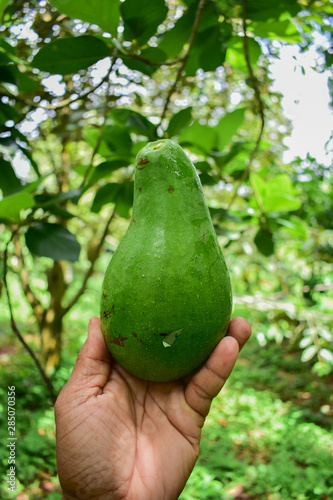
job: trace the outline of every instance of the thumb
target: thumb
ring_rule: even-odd
[[[100,394],[109,377],[111,369],[111,357],[109,352],[101,330],[100,320],[97,316],[90,319],[88,330],[88,337],[79,353],[71,375],[66,385],[73,391],[84,392],[85,396],[89,397],[95,395]]]

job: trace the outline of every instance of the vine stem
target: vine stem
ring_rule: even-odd
[[[162,113],[159,125],[157,126],[161,126],[169,106],[171,98],[176,89],[185,67],[197,35],[203,11],[206,4],[207,0],[200,0],[196,13],[191,33],[188,42],[188,46],[187,50],[185,54],[181,59],[181,63],[178,69],[175,80],[170,89],[167,96]]]
[[[264,210],[256,189],[251,180],[250,172],[252,167],[253,161],[257,154],[265,127],[265,115],[264,106],[261,95],[258,81],[255,75],[251,64],[247,31],[247,20],[248,0],[243,0],[243,14],[242,18],[243,38],[243,47],[246,64],[250,79],[250,84],[254,92],[257,103],[260,122],[260,129],[253,149],[250,156],[246,167],[241,177],[230,201],[227,207],[229,211],[238,194],[238,190],[245,180],[249,177],[252,188],[261,214],[265,217]]]
[[[33,360],[45,383],[49,391],[52,402],[54,404],[56,400],[56,397],[53,386],[50,379],[46,374],[43,368],[34,352],[25,340],[18,327],[14,316],[12,304],[9,290],[7,278],[8,268],[7,264],[8,254],[8,248],[10,243],[15,235],[17,230],[11,233],[12,234],[5,248],[4,253],[4,265],[3,278],[6,291],[8,306],[9,309],[11,326],[12,330],[29,354]]]

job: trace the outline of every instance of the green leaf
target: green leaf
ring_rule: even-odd
[[[296,238],[300,238],[304,240],[308,237],[309,227],[306,222],[298,217],[292,215],[287,219],[279,218],[275,221],[282,225],[287,233]]]
[[[250,180],[252,187],[254,191],[257,202],[261,205],[263,205],[263,199],[268,197],[267,196],[267,183],[260,175],[253,172],[250,175]]]
[[[199,68],[206,72],[213,71],[218,67],[222,66],[225,60],[226,50],[225,37],[228,35],[228,31],[224,32],[220,28],[220,24],[217,17],[216,20],[216,24],[210,27],[203,32],[198,34],[196,38],[185,68],[187,76],[194,76]],[[225,23],[228,28],[230,27]]]
[[[117,109],[117,108],[113,110],[112,115],[110,115],[115,122],[127,128],[131,132],[148,137],[149,139],[154,140],[156,139],[156,127],[148,118],[141,114],[137,112],[130,109],[125,108]]]
[[[85,69],[100,60],[110,55],[109,47],[100,39],[94,36],[86,35],[76,37],[70,38],[61,38],[42,47],[32,61],[32,65],[40,70],[55,74],[65,75],[74,73],[80,70]]]
[[[153,63],[160,63],[164,62],[167,58],[167,54],[162,50],[156,47],[150,47],[143,49],[140,53],[140,57],[144,58]]]
[[[5,68],[5,66],[9,63],[19,64],[21,62],[19,58],[17,56],[17,49],[9,44],[3,37],[1,38],[0,39],[0,58],[1,72],[1,76],[0,81],[5,81],[6,80],[2,80],[2,73]],[[14,68],[10,65],[10,69]],[[0,15],[0,21],[1,19],[1,13]],[[1,6],[0,9],[1,11]],[[8,65],[7,68],[8,70]]]
[[[132,140],[130,135],[128,131],[124,128],[122,128],[117,125],[105,125],[102,130],[102,136],[104,140],[108,146],[110,150],[118,153],[121,155],[123,154],[124,156],[130,153],[132,144]]]
[[[18,144],[19,148],[29,161],[31,166],[34,170],[38,177],[39,176],[40,176],[39,168],[37,163],[36,162],[33,158],[32,155],[29,150],[19,143]],[[27,139],[23,136],[25,141],[27,141]]]
[[[101,27],[105,31],[110,33],[115,37],[117,37],[117,29],[120,15],[119,8],[120,0],[50,0],[50,3],[59,10],[59,12],[66,14],[67,16],[85,21],[91,24],[96,24]]]
[[[103,206],[109,203],[116,203],[116,197],[119,191],[120,187],[120,183],[109,183],[99,188],[96,194],[91,207],[91,211],[95,213],[99,212]]]
[[[264,200],[264,208],[265,212],[280,212],[278,211],[286,212],[298,210],[300,208],[302,203],[300,199],[292,195],[286,194],[280,193],[282,194],[275,194],[271,191],[271,195]]]
[[[2,19],[2,17],[7,6],[8,6],[11,1],[12,0],[0,0],[0,22]]]
[[[133,182],[129,181],[124,181],[121,185],[116,197],[116,210],[121,217],[125,218],[129,217],[130,210],[133,204]]]
[[[75,200],[76,203],[78,199],[82,194],[82,190],[77,189],[75,190],[71,190],[54,194],[39,194],[35,196],[36,205],[43,208],[47,208],[51,206],[57,205],[57,204],[67,200]]]
[[[198,30],[186,69],[187,74],[195,74],[195,71],[200,67],[207,71],[223,64],[225,51],[224,42],[230,36],[231,28],[227,23],[219,21],[219,16],[213,3],[207,3],[203,12]],[[192,1],[183,15],[178,19],[173,27],[161,36],[158,46],[161,49],[167,54],[169,58],[178,56],[181,52],[184,46],[189,40],[192,30],[198,6],[198,1]]]
[[[53,174],[53,172],[51,172],[46,175],[40,177],[34,181],[31,182],[26,184],[23,189],[23,191],[28,193],[30,194],[34,192],[46,178]]]
[[[24,73],[19,70],[17,66],[11,65],[5,66],[0,66],[0,81],[11,83],[17,86],[18,90],[25,92],[30,92],[38,90],[38,82],[28,76]],[[0,45],[0,64],[2,63],[4,58],[7,56],[7,52],[2,52],[3,49]]]
[[[33,207],[35,203],[33,198],[28,192],[21,191],[21,192],[9,195],[0,201],[0,218],[18,222],[20,219],[20,210],[27,209]]]
[[[226,60],[232,67],[237,68],[247,73],[248,71],[247,65],[244,53],[243,41],[243,37],[235,36],[234,35],[228,43],[226,55]],[[248,49],[250,61],[252,68],[254,68],[262,52],[260,46],[258,42],[252,38],[248,38]]]
[[[254,239],[254,243],[255,243],[260,253],[267,257],[273,254],[274,253],[274,249],[273,234],[268,229],[264,229],[262,228],[260,229],[259,229]]]
[[[128,166],[129,162],[128,160],[119,158],[120,159],[115,159],[102,163],[95,167],[94,167],[88,180],[88,185],[90,186],[98,181],[103,178],[108,177],[111,173],[120,168]]]
[[[162,35],[159,43],[158,48],[162,49],[168,56],[169,58],[177,56],[182,50],[185,44],[188,40],[191,33],[192,28],[195,17],[197,7],[198,6],[194,5],[187,10],[176,22],[172,28]]]
[[[268,181],[266,181],[259,175],[253,172],[250,177],[251,183],[256,195],[263,208],[266,213],[271,212],[283,212],[294,211],[300,208],[302,203],[299,194],[298,190],[293,187],[290,177],[286,174],[281,174],[277,175]]]
[[[214,207],[208,206],[211,217],[218,220],[219,221],[230,221],[238,223],[239,223],[243,222],[241,218],[231,214],[224,208],[218,207]]]
[[[14,120],[20,117],[20,114],[16,111],[14,107],[6,103],[0,102],[0,124],[4,124],[9,120]]]
[[[217,146],[221,152],[230,141],[244,121],[245,113],[245,108],[240,108],[228,113],[227,113],[221,118],[219,122],[214,128],[217,132],[218,137]]]
[[[295,24],[289,19],[282,20],[284,21],[267,22],[265,21],[252,23],[249,29],[253,32],[255,36],[258,36],[263,39],[280,40],[291,43],[300,43],[302,40],[299,32]]]
[[[86,141],[94,151],[96,147],[98,142],[99,142],[98,150],[97,153],[103,157],[107,157],[110,153],[110,150],[107,144],[104,140],[100,140],[101,132],[102,131],[98,128],[88,128],[90,129],[85,129],[83,130],[83,134],[86,140]]]
[[[121,57],[123,61],[123,62],[129,69],[140,72],[148,76],[151,76],[159,67],[158,65],[150,64],[148,63],[132,57],[133,56],[126,56],[122,55]]]
[[[4,67],[5,68],[7,64],[11,61],[11,59],[9,55],[8,56],[6,52],[0,45],[0,61],[1,73]],[[2,74],[1,77],[1,81],[3,81],[2,78]]]
[[[133,202],[133,182],[129,181],[126,181],[122,183],[109,183],[100,188],[96,193],[91,209],[91,211],[96,213],[100,211],[103,206],[109,203],[115,203],[115,207],[119,215],[125,218],[129,217],[129,211],[132,206]]]
[[[16,129],[17,128],[11,127],[13,128],[8,128],[6,131],[7,134],[10,134],[11,138],[13,141],[17,139],[18,139],[24,143],[27,143],[28,141],[24,134],[23,134]],[[8,151],[10,154],[16,152],[19,146],[17,143],[12,151]],[[1,143],[3,141],[4,144],[6,144],[6,139],[1,139]],[[24,152],[25,151],[24,147],[23,147],[20,149]],[[11,140],[7,138],[8,143]]]
[[[24,146],[29,140],[20,132],[16,128],[12,127],[10,128],[4,129],[1,131],[6,133],[0,138],[0,153],[5,154],[6,152],[9,156],[13,157],[18,150],[21,150],[28,160],[38,176],[40,176],[38,166],[27,147]]]
[[[203,173],[208,173],[212,168],[210,164],[206,161],[196,161],[194,165],[196,169]]]
[[[249,150],[248,143],[234,140],[230,146],[228,152],[214,152],[213,157],[218,167],[223,168],[228,165],[228,163],[232,162],[236,157],[245,151],[247,155]],[[242,164],[244,170],[244,160]],[[235,169],[231,168],[231,172]]]
[[[121,5],[120,9],[124,24],[124,40],[135,40],[139,45],[143,45],[155,34],[158,27],[164,20],[167,16],[168,10],[164,0],[139,0],[125,0]]]
[[[63,206],[57,205],[53,205],[49,207],[48,206],[48,211],[51,213],[64,220],[68,220],[74,217],[76,217],[76,215],[75,215],[62,207]]]
[[[54,260],[64,260],[72,262],[78,261],[81,247],[76,238],[68,229],[60,225],[43,222],[39,222],[29,228],[25,237],[27,246],[32,254],[39,256],[48,257]]]
[[[231,33],[231,29],[229,23],[217,23],[214,27],[210,27],[204,32],[199,35],[197,43],[200,43],[200,39],[202,39],[202,50],[199,59],[199,67],[206,71],[214,71],[218,67],[222,66],[225,60],[226,54],[226,41]]]
[[[38,82],[24,73],[20,71],[17,67],[14,67],[11,69],[13,74],[19,91],[24,92],[32,92],[37,90],[38,88]]]
[[[16,81],[10,66],[0,66],[0,80],[1,82],[10,83],[16,85]]]
[[[172,137],[179,134],[190,122],[192,118],[192,108],[191,106],[181,110],[172,117],[170,121],[166,131],[168,135],[168,137]]]
[[[179,143],[182,144],[190,143],[201,149],[207,153],[216,147],[217,139],[217,133],[215,129],[206,125],[202,125],[198,122],[200,121],[196,121],[184,131],[179,138]]]
[[[275,3],[270,0],[252,0],[248,2],[247,15],[248,19],[256,20],[260,20],[264,22],[268,22],[270,20],[276,20],[286,18],[294,17],[301,10],[301,6],[297,0],[277,0]]]
[[[199,177],[202,185],[210,185],[212,186],[217,184],[217,179],[211,175],[205,172],[199,174]]]
[[[20,190],[22,187],[21,181],[17,178],[14,170],[11,164],[7,161],[1,158],[0,159],[0,189],[2,190],[3,196],[9,195],[16,191]]]

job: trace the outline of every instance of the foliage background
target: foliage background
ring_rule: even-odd
[[[211,498],[328,499],[332,494],[332,387],[333,225],[332,166],[311,157],[283,162],[284,140],[292,129],[281,108],[282,95],[275,92],[269,66],[284,45],[298,45],[304,54],[314,46],[318,32],[326,42],[316,48],[318,55],[317,72],[327,71],[332,62],[332,4],[327,0],[318,1],[208,0],[80,1],[1,1],[0,78],[1,91],[0,112],[0,187],[2,194],[0,210],[2,264],[1,309],[1,398],[2,442],[6,442],[7,385],[17,386],[17,498],[60,497],[56,474],[52,401],[67,379],[84,338],[89,317],[99,314],[99,293],[104,270],[129,223],[133,198],[133,165],[136,154],[146,142],[167,136],[179,142],[191,157],[199,173],[217,233],[230,270],[234,294],[234,315],[243,315],[252,322],[254,334],[222,396],[217,398],[204,431],[201,456],[181,498]],[[1,447],[0,458],[4,478],[7,470],[7,450]],[[4,482],[1,495],[11,499]],[[332,158],[331,143],[327,143],[327,158]]]

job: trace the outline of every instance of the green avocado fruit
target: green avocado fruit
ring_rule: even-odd
[[[193,165],[180,146],[171,140],[166,139],[147,144],[137,155],[135,168],[134,201],[131,223],[117,248],[106,271],[101,294],[101,318],[102,330],[112,356],[120,365],[133,375],[146,380],[164,382],[175,380],[191,374],[201,366],[226,332],[229,324],[232,307],[232,295],[229,274],[215,232],[199,178]]]

